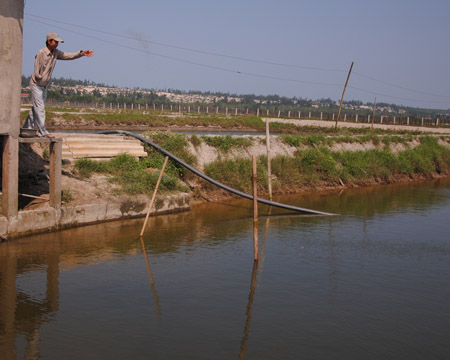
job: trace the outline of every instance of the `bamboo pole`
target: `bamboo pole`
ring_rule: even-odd
[[[269,200],[272,201],[272,192],[271,173],[271,163],[270,144],[270,138],[269,121],[270,120],[266,119],[266,139],[267,159],[267,164],[268,180],[268,184]]]
[[[158,189],[164,172],[166,166],[168,161],[169,156],[166,156],[161,170],[159,176],[150,204],[148,210],[142,229],[140,235],[140,237],[142,237],[152,208],[156,195]]]
[[[253,227],[254,249],[254,261],[258,261],[258,230],[257,226],[258,218],[258,212],[257,189],[257,167],[256,156],[254,155],[252,156],[253,174],[253,212],[254,216],[253,223]]]
[[[337,116],[335,124],[335,129],[337,129],[338,122],[340,117],[341,110],[344,98],[344,97],[349,80],[352,70],[354,63],[355,62],[352,62],[347,78],[342,95],[341,99]]]

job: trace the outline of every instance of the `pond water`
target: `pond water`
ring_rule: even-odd
[[[139,236],[143,220],[109,223],[13,240],[0,245],[0,359],[209,359],[449,359],[450,350],[450,179],[415,185],[385,186],[309,196],[286,196],[275,200],[304,207],[341,214],[335,217],[314,217],[289,215],[278,210],[267,216],[268,208],[260,207],[259,231],[260,261],[253,262],[253,234],[252,205],[250,201],[202,205],[186,213],[151,218],[143,240]]]

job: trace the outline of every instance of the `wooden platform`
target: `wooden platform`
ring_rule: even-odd
[[[63,140],[62,147],[62,157],[64,160],[73,161],[83,158],[88,158],[92,160],[107,160],[122,153],[126,153],[134,157],[146,157],[147,153],[145,152],[143,144],[138,140],[133,138],[117,135],[82,134],[73,134],[59,133],[55,135]]]

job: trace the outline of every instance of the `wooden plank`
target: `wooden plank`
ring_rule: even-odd
[[[18,175],[19,145],[18,139],[7,135],[2,137],[2,214],[7,217],[17,216],[18,212]]]
[[[62,141],[55,142],[50,142],[50,180],[49,185],[50,189],[50,205],[58,210],[61,206],[61,181],[62,159]]]

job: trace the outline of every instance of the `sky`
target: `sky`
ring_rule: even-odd
[[[94,58],[85,57],[74,61],[58,61],[53,76],[84,80],[122,87],[162,90],[169,89],[221,92],[236,94],[276,95],[309,99],[330,98],[339,102],[352,62],[354,62],[344,100],[358,100],[365,102],[389,103],[422,108],[450,109],[450,20],[450,1],[444,0],[191,0],[130,0],[126,1],[94,0],[25,0],[23,59],[23,75],[32,75],[35,53],[45,45],[45,35],[56,31],[65,42],[59,45],[60,50],[68,52],[90,49],[94,50]]]

